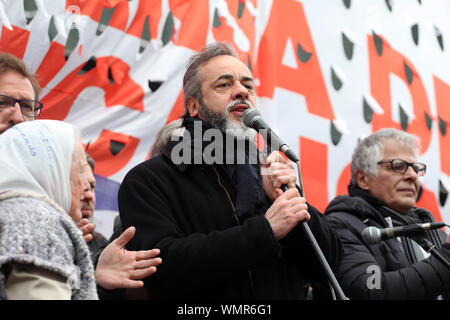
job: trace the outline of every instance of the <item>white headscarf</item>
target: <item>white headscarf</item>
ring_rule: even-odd
[[[70,171],[75,144],[75,134],[74,127],[70,124],[55,120],[35,120],[15,125],[0,135],[0,193],[8,191],[18,192],[32,195],[48,197],[62,207],[65,212],[69,213],[71,205]]]

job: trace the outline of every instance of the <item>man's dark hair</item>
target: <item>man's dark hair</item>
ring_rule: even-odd
[[[199,76],[199,70],[200,66],[216,56],[228,55],[229,56],[237,57],[235,50],[229,44],[221,42],[215,42],[207,45],[200,51],[194,55],[190,58],[187,64],[187,69],[184,76],[183,81],[184,99],[185,113],[182,118],[185,118],[189,116],[189,113],[187,107],[187,102],[189,97],[194,97],[200,101],[202,97],[201,88],[201,80]]]
[[[15,72],[21,75],[26,78],[30,81],[33,88],[34,94],[34,99],[38,100],[41,89],[39,84],[35,75],[29,72],[23,61],[13,55],[9,53],[4,52],[0,54],[0,74],[2,74],[10,71]]]

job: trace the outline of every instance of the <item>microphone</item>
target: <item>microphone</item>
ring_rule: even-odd
[[[264,120],[258,110],[254,108],[249,108],[243,112],[242,117],[244,124],[248,127],[255,129],[256,131],[263,130],[267,130],[268,136],[266,141],[269,148],[273,145],[277,147],[277,149],[285,154],[287,158],[294,162],[298,162],[299,160],[295,153],[291,150],[287,144],[282,141],[280,137],[279,137],[271,130],[269,126]]]
[[[438,229],[446,226],[446,223],[436,222],[430,222],[432,223],[417,224],[413,224],[402,226],[390,228],[381,229],[371,226],[364,229],[361,234],[365,242],[370,245],[375,244],[381,241],[392,238],[400,236],[412,236],[423,233],[424,231],[429,230]]]

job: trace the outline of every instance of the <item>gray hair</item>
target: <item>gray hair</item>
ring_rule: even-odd
[[[229,44],[221,42],[215,42],[207,45],[200,51],[194,55],[190,58],[187,64],[187,69],[184,76],[183,81],[184,98],[185,114],[183,115],[183,119],[189,115],[187,107],[187,102],[189,97],[194,97],[200,101],[202,99],[201,84],[201,80],[199,76],[199,72],[200,66],[216,56],[228,55],[229,56],[237,57],[236,53],[233,48]]]
[[[155,141],[152,146],[150,150],[150,157],[156,156],[162,153],[170,139],[172,135],[179,135],[177,128],[178,129],[185,129],[182,127],[183,119],[177,119],[172,121],[159,130],[156,137]],[[181,131],[181,136],[183,135]]]
[[[355,174],[356,170],[371,175],[372,177],[376,177],[378,173],[378,169],[377,162],[382,160],[383,155],[382,152],[382,148],[386,140],[392,139],[403,145],[409,146],[414,153],[415,153],[417,157],[420,150],[420,141],[416,136],[409,134],[403,131],[391,128],[384,128],[370,135],[361,141],[360,141],[353,154],[351,165],[351,177],[350,184],[356,187],[357,183]]]

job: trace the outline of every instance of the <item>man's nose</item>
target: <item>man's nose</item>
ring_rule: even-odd
[[[11,125],[12,126],[16,124],[20,123],[24,121],[24,118],[21,111],[20,106],[18,103],[15,103],[13,107],[10,108],[6,111],[10,112],[9,118],[8,120]]]
[[[239,82],[238,82],[235,87],[235,89],[233,93],[233,99],[238,99],[245,100],[248,98],[249,94],[248,90],[244,85]]]
[[[93,199],[93,190],[90,186],[87,190],[86,188],[83,194],[84,200],[85,200],[89,201]]]
[[[412,179],[417,179],[418,177],[418,173],[411,167],[413,166],[408,166],[408,167],[405,173],[405,176]]]

